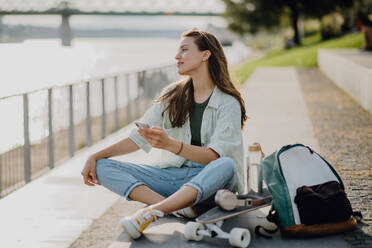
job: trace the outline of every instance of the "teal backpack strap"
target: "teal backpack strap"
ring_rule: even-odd
[[[276,211],[280,213],[280,221],[281,225],[286,226],[290,226],[294,224],[294,218],[292,212],[292,207],[291,202],[286,183],[283,176],[281,169],[280,161],[278,161],[278,158],[281,153],[291,148],[293,146],[287,146],[282,148],[278,151],[273,153],[264,159],[261,163],[262,168],[263,172],[263,178],[271,193],[273,198],[272,204],[276,210]]]

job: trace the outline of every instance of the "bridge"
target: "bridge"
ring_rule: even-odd
[[[157,15],[190,16],[218,16],[223,13],[225,7],[222,1],[218,0],[132,0],[46,0],[0,0],[0,36],[1,34],[1,17],[5,15],[61,15],[62,21],[59,30],[63,46],[71,46],[72,34],[69,19],[71,15]]]

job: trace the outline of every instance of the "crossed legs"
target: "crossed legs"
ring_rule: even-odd
[[[162,169],[158,167],[137,165],[129,163],[124,163],[109,159],[104,159],[98,160],[96,169],[98,179],[103,186],[120,195],[123,195],[129,199],[142,202],[151,206],[151,208],[162,211],[165,215],[180,209],[182,209],[208,199],[214,195],[218,189],[226,188],[232,190],[235,183],[235,168],[234,163],[231,159],[224,157],[213,161],[207,165],[197,165],[197,167]]]
[[[130,192],[129,197],[133,200],[142,202],[151,205],[151,208],[162,211],[164,214],[168,214],[180,209],[190,206],[193,204],[197,197],[198,191],[194,188],[190,186],[184,186],[180,188],[180,189],[170,196],[166,198],[163,196],[153,191],[145,185],[139,185]]]

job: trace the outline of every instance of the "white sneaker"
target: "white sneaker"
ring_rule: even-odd
[[[188,207],[181,209],[174,212],[172,214],[176,216],[177,217],[185,217],[191,219],[195,218],[196,216],[197,218],[197,213],[194,209],[193,207]]]
[[[148,225],[159,218],[164,216],[164,213],[161,211],[149,208],[144,208],[139,210],[134,214],[132,216],[123,218],[120,223],[122,226],[133,239],[136,239],[140,237],[142,233]]]

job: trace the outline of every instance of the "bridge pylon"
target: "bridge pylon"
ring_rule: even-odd
[[[0,13],[0,43],[3,42],[3,38],[4,40],[3,35],[3,29],[4,29],[2,21],[2,16]]]
[[[62,43],[62,46],[71,46],[72,36],[72,32],[69,21],[70,15],[68,14],[62,14],[62,20],[61,24],[59,28],[59,31]]]

